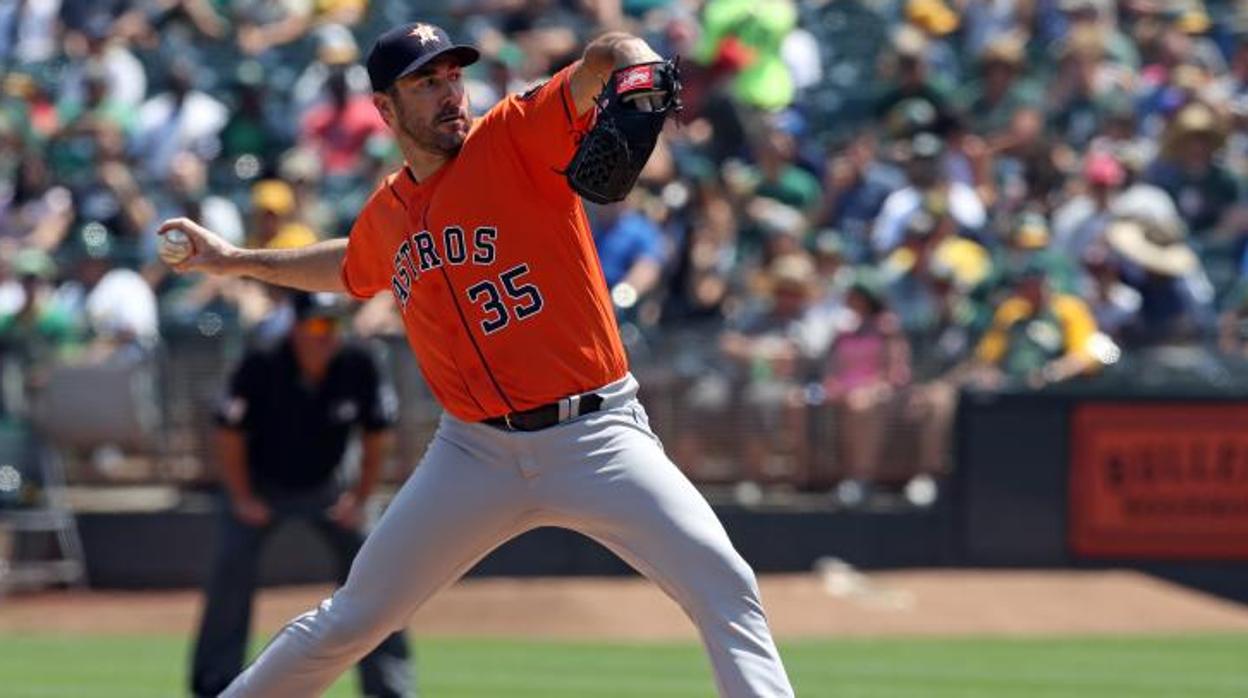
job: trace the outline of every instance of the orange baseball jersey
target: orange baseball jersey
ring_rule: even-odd
[[[570,67],[525,96],[510,96],[475,121],[458,155],[421,183],[405,168],[389,176],[368,200],[351,232],[341,276],[351,295],[363,299],[389,289],[401,309],[409,342],[428,384],[444,408],[460,419],[477,421],[531,408],[610,383],[627,373],[627,360],[616,328],[614,313],[583,206],[561,173],[575,152],[576,136],[590,125],[594,112],[577,117],[570,94]]]

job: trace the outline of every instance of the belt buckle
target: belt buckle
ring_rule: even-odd
[[[519,431],[512,423],[510,418],[512,413],[504,413],[503,418],[504,422],[508,429],[512,431]]]

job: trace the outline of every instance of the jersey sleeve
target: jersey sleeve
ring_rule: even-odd
[[[380,206],[379,200],[388,185],[384,184],[370,197],[350,230],[347,248],[340,271],[341,280],[348,293],[358,300],[365,300],[390,287],[385,266],[381,264],[382,255],[379,248],[382,238],[376,224]]]
[[[1097,332],[1097,327],[1095,319],[1087,304],[1079,298],[1071,296],[1059,296],[1055,302],[1055,308],[1062,321],[1066,337],[1066,356],[1085,358],[1091,357],[1092,340]]]
[[[994,315],[991,327],[981,340],[976,350],[976,356],[980,361],[994,365],[998,364],[1004,357],[1008,349],[1008,333],[1011,326],[1028,313],[1026,304],[1014,297],[1002,303]]]
[[[570,78],[578,63],[574,63],[557,72],[549,81],[521,95],[511,95],[494,107],[486,117],[487,123],[492,121],[505,130],[518,150],[528,157],[535,159],[544,171],[561,175],[570,162],[581,137],[593,123],[595,110],[591,109],[582,114],[577,114],[571,91]]]
[[[214,422],[221,427],[238,431],[248,431],[255,424],[255,399],[261,389],[260,383],[266,372],[264,362],[259,355],[253,353],[245,357],[231,376],[226,393],[220,400],[214,412]]]

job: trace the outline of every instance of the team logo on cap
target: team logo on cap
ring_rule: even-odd
[[[409,36],[414,37],[422,44],[433,43],[438,40],[434,26],[422,24],[416,26],[409,32]]]

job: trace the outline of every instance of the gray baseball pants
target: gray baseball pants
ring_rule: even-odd
[[[319,695],[340,675],[391,633],[406,627],[409,617],[433,594],[454,582],[494,548],[531,528],[552,525],[575,530],[603,544],[658,585],[679,604],[696,625],[711,662],[719,694],[726,698],[780,698],[794,695],[766,621],[753,571],[735,550],[709,505],[664,453],[636,396],[637,382],[630,375],[597,391],[605,399],[601,410],[538,432],[508,432],[445,415],[420,465],[397,494],[356,558],[345,584],[315,609],[294,619],[222,695],[226,698],[306,698]]]

